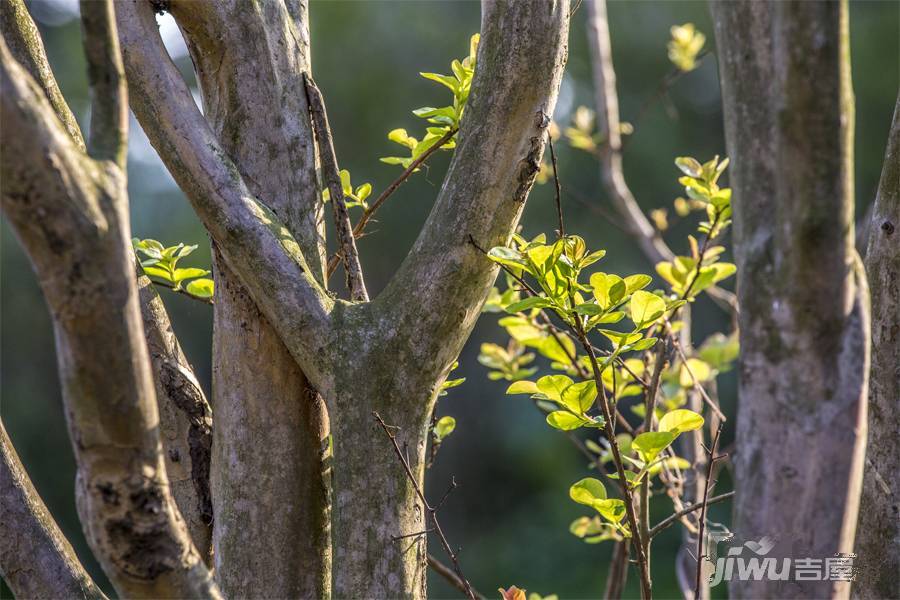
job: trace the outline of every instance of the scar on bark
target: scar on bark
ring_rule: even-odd
[[[530,149],[527,155],[520,161],[521,165],[517,174],[518,185],[513,198],[515,202],[522,203],[526,200],[528,192],[532,187],[540,168],[545,142],[544,132],[551,122],[550,117],[542,109],[536,112],[536,120],[535,124],[540,134],[530,138]]]

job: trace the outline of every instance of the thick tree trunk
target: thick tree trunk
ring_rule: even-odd
[[[784,542],[778,549],[795,558],[830,558],[836,553],[852,551],[859,500],[866,435],[866,411],[869,353],[868,292],[853,240],[853,170],[852,166],[853,102],[850,81],[846,2],[722,2],[713,3],[724,103],[727,144],[733,163],[732,178],[741,340],[739,403],[737,430],[735,532],[743,541],[771,536]],[[848,597],[849,582],[827,581],[732,581],[731,590],[734,597]]]
[[[900,234],[897,230],[900,226],[900,97],[898,97],[888,141],[883,170],[871,220],[869,242],[865,261],[872,298],[872,362],[871,366],[869,436],[859,522],[857,529],[857,553],[859,557],[860,574],[854,586],[854,595],[868,599],[900,597],[900,462],[900,357]]]
[[[217,580],[228,597],[327,597],[330,584],[329,492],[324,475],[329,423],[323,402],[238,279],[217,255],[214,265],[216,288],[213,345],[213,396],[216,420],[212,475],[215,520],[214,537]],[[308,118],[302,74],[309,71],[309,37],[306,4],[292,0],[255,5],[241,0],[221,3],[173,2],[172,11],[185,36],[202,92],[204,113],[223,147],[248,182],[250,190],[269,206],[294,235],[318,280],[323,281],[324,239],[321,198],[317,191],[313,140]]]

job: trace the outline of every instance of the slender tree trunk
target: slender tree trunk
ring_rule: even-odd
[[[217,580],[228,597],[327,597],[330,583],[329,494],[324,474],[329,423],[323,402],[238,279],[216,252],[213,271],[217,283],[214,313],[213,391],[216,420],[212,475],[215,520],[214,535]],[[322,282],[324,242],[321,198],[317,191],[314,149],[307,111],[302,74],[310,69],[307,5],[294,0],[256,5],[241,0],[218,3],[174,2],[171,10],[186,38],[202,93],[204,113],[218,139],[257,197],[265,201],[296,238],[315,276]]]
[[[898,97],[888,141],[883,170],[870,225],[869,243],[865,259],[872,299],[872,361],[870,391],[869,439],[857,537],[860,573],[854,586],[855,595],[868,599],[900,597],[900,462],[900,406],[900,263],[900,178],[900,97]]]
[[[850,76],[846,2],[765,2],[740,1],[712,3],[722,82],[728,152],[734,163],[732,177],[741,343],[734,530],[744,541],[769,536],[779,539],[786,555],[824,559],[852,550],[859,502],[865,444],[869,352],[868,291],[853,241],[853,103]],[[731,590],[734,597],[848,597],[849,582],[827,581],[732,581]]]

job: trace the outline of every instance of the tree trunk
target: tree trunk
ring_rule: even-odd
[[[872,361],[871,365],[869,439],[857,537],[860,573],[854,586],[855,595],[868,599],[900,597],[900,462],[900,411],[897,406],[900,399],[900,234],[896,231],[900,224],[900,97],[898,97],[888,141],[884,165],[870,225],[870,238],[865,261],[872,298]]]
[[[769,536],[780,539],[786,556],[823,559],[852,550],[859,500],[866,435],[866,409],[869,362],[868,292],[853,240],[853,103],[850,78],[846,2],[722,2],[712,3],[723,93],[727,146],[733,162],[732,179],[740,322],[740,377],[737,428],[735,531],[744,541]],[[732,581],[731,590],[734,597],[848,597],[849,582],[827,581]]]
[[[213,357],[213,399],[216,409],[212,473],[216,578],[226,596],[299,597],[312,598],[328,596],[330,583],[329,496],[324,463],[328,442],[328,419],[323,402],[238,279],[216,252],[214,275],[217,283],[214,312]],[[317,191],[314,148],[308,118],[302,74],[309,70],[309,37],[306,5],[297,1],[271,2],[258,6],[239,0],[220,3],[174,2],[171,8],[188,44],[201,90],[205,115],[220,143],[249,185],[250,190],[267,204],[294,235],[316,278],[323,282],[324,236],[321,199]]]

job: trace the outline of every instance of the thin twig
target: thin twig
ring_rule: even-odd
[[[643,213],[625,179],[622,164],[622,145],[620,129],[619,102],[616,87],[616,75],[613,63],[607,13],[606,0],[595,0],[590,5],[589,41],[592,53],[598,131],[607,141],[607,151],[602,153],[599,159],[603,185],[628,230],[636,239],[640,248],[652,264],[673,259],[674,254]],[[706,291],[719,305],[734,315],[737,311],[737,302],[734,294],[726,290],[713,286]]]
[[[728,420],[717,405],[712,399],[697,379],[689,366],[687,358],[678,341],[673,338],[673,344],[682,361],[682,365],[690,376],[693,386],[716,416],[723,422]]]
[[[476,600],[485,600],[484,596],[470,586],[467,588],[468,583],[457,575],[453,570],[442,563],[435,557],[430,552],[427,556],[428,565],[433,571],[441,576],[460,591],[467,594],[471,591],[473,592]]]
[[[392,427],[388,426],[377,412],[373,411],[372,415],[382,428],[391,442],[395,452],[401,463],[408,478],[412,484],[416,493],[426,510],[441,544],[453,565],[455,573],[461,581],[465,592],[471,600],[477,600],[475,594],[463,573],[458,561],[456,553],[452,550],[438,521],[436,513],[438,507],[432,507],[428,502],[413,472],[408,460],[402,451],[392,431]]]
[[[649,389],[646,393],[645,404],[645,415],[643,430],[647,432],[651,432],[654,419],[656,406],[656,399],[661,380],[661,376],[666,364],[666,350],[665,343],[660,343],[657,349],[657,355]],[[650,514],[649,510],[650,498],[651,478],[648,474],[640,490],[640,516],[641,538],[645,559],[649,564],[650,558]]]
[[[365,210],[353,230],[354,238],[362,238],[366,226],[383,203],[431,156],[438,150],[449,142],[457,132],[458,128],[451,128],[446,134],[414,160],[410,164]],[[336,253],[329,260],[327,268],[327,276],[331,276],[340,261],[340,253]]]
[[[667,517],[662,521],[650,529],[650,538],[654,537],[671,526],[683,517],[702,508],[703,502],[697,502],[686,507]],[[707,506],[715,504],[734,497],[735,492],[731,491],[708,499],[706,503]]]
[[[558,172],[557,161],[553,145],[552,136],[548,133],[548,143],[550,152],[554,178],[555,188],[555,202],[557,211],[559,228],[558,231],[558,236],[561,238],[565,237],[565,232],[563,215],[561,203],[561,189]]]
[[[349,215],[344,198],[333,141],[321,92],[308,74],[304,72],[304,78],[312,124],[317,142],[323,177],[328,188],[332,205],[341,258],[344,264],[347,277],[347,285],[353,301],[368,301],[368,297]]]
[[[704,490],[700,508],[697,561],[696,577],[694,598],[699,598],[699,594],[701,585],[701,577],[703,561],[706,557],[703,552],[706,512],[709,501],[708,497],[713,467],[716,461],[721,460],[726,455],[715,455],[717,449],[722,428],[722,423],[720,422],[715,434],[712,445],[708,451],[708,459],[706,477],[704,484]]]
[[[588,341],[585,333],[578,319],[576,332],[582,345],[587,352],[590,360],[596,386],[601,395],[600,402],[604,418],[604,428],[618,476],[618,480],[623,494],[627,517],[632,534],[632,542],[635,548],[641,576],[641,594],[643,600],[648,600],[651,596],[651,583],[648,563],[634,510],[632,494],[629,489],[621,456],[618,445],[612,425],[612,417],[605,389],[603,385],[600,368],[593,347]]]

